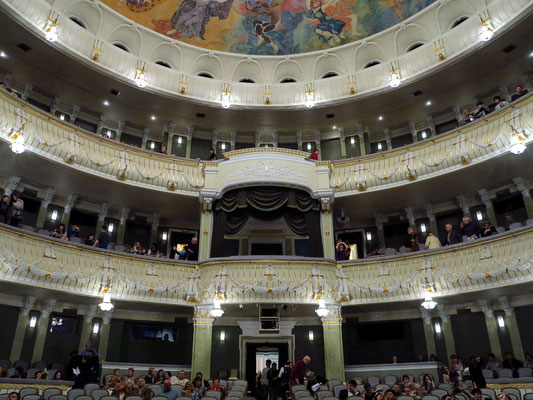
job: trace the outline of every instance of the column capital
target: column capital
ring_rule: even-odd
[[[346,140],[345,139],[345,128],[343,127],[339,127],[338,129],[339,135],[339,139],[342,141]]]
[[[97,305],[95,304],[91,304],[87,313],[84,317],[84,322],[88,324],[90,324],[95,316],[97,309]]]
[[[41,203],[40,207],[45,208],[47,208],[52,200],[55,194],[55,188],[49,187],[47,189],[43,198],[41,201]]]
[[[483,299],[479,299],[481,300],[477,300],[477,302],[481,310],[487,318],[492,318],[494,317],[494,313],[490,305],[487,300]]]
[[[173,122],[174,121],[170,122],[168,126],[168,130],[169,136],[176,134],[175,130],[177,125],[176,124],[177,123]]]
[[[72,124],[76,119],[79,114],[80,108],[81,110],[80,106],[76,105],[74,105],[73,108],[73,110],[70,116],[71,120],[70,121]]]
[[[109,325],[111,321],[113,315],[114,309],[112,309],[112,310],[104,312],[103,316],[102,317],[102,321],[104,325]]]
[[[194,127],[192,126],[188,126],[187,129],[187,139],[188,141],[192,140],[194,129]]]
[[[329,311],[328,315],[324,317],[321,317],[321,321],[323,326],[330,325],[341,325],[343,319],[341,311],[341,306],[326,306]]]
[[[157,230],[157,229],[159,226],[160,222],[160,218],[161,214],[159,213],[154,213],[153,216],[152,226],[152,230]]]
[[[117,135],[120,136],[123,131],[124,125],[125,125],[125,121],[119,121],[117,125]]]
[[[410,225],[413,226],[415,226],[415,221],[413,209],[410,207],[406,207],[408,208],[404,208],[406,215]]]
[[[102,203],[102,207],[100,212],[98,216],[98,220],[101,224],[104,221],[107,216],[109,208],[109,204],[107,202],[103,202],[105,203]]]
[[[76,194],[69,194],[69,196],[67,198],[66,203],[64,207],[64,213],[70,214],[75,203],[78,197],[78,195]]]
[[[261,138],[261,133],[259,132],[255,132],[254,137],[255,135],[255,147],[259,147],[260,146]]]
[[[432,204],[431,203],[427,203],[424,205],[426,214],[430,221],[436,221],[436,218],[434,213]]]
[[[437,308],[439,315],[442,320],[443,323],[448,323],[450,322],[450,318],[449,309],[447,308],[443,305],[438,305]]]
[[[322,211],[329,211],[331,210],[331,206],[334,200],[334,197],[333,193],[325,193],[320,195],[320,202]]]
[[[303,141],[302,137],[302,133],[301,131],[297,131],[296,136],[297,134],[297,146],[300,150],[302,147]]]
[[[10,196],[15,191],[21,180],[21,177],[15,176],[13,176],[9,178],[7,182],[7,186],[5,187],[4,194]]]
[[[212,305],[205,305],[201,306],[195,306],[194,308],[193,325],[207,325],[212,326],[213,322],[215,318],[211,314],[211,310],[215,307]]]
[[[316,145],[319,146],[321,141],[321,135],[320,130],[315,130],[314,133],[314,140]]]
[[[518,191],[520,191],[523,197],[530,197],[530,194],[527,183],[523,178],[517,177],[519,178],[513,178],[513,182],[515,185]]]
[[[50,316],[50,314],[53,310],[57,301],[56,299],[48,299],[43,308],[41,311],[41,317],[42,317],[46,318]]]
[[[51,107],[50,113],[53,115],[55,115],[55,113],[58,109],[61,104],[61,100],[58,96],[54,97]]]
[[[383,229],[383,224],[382,215],[379,213],[378,213],[374,215],[375,219],[375,222],[378,229],[381,230]]]
[[[506,296],[500,296],[499,298],[498,296],[498,300],[502,309],[505,313],[508,317],[509,316],[513,315],[514,311],[514,308],[511,307],[508,300]]]
[[[271,134],[273,143],[274,145],[274,147],[278,147],[278,133],[275,132]]]
[[[236,133],[237,132],[233,131],[230,134],[230,144],[231,146],[235,146],[236,142]]]
[[[421,307],[420,306],[419,311],[423,320],[424,324],[429,325],[431,325],[431,315],[430,311],[424,308],[425,307]]]
[[[467,199],[466,198],[464,195],[459,195],[455,197],[458,203],[460,208],[461,208],[464,215],[465,216],[470,216],[470,212]]]
[[[125,207],[121,209],[120,224],[121,225],[125,225],[126,222],[128,218],[130,212],[130,208],[126,207]]]
[[[411,134],[413,137],[417,137],[417,133],[416,126],[415,122],[411,121],[409,121],[408,124]]]
[[[486,189],[479,189],[478,192],[480,196],[481,200],[486,207],[493,207],[492,201],[488,192]]]
[[[33,90],[33,85],[29,84],[26,84],[25,87],[24,91],[21,96],[22,100],[27,101],[28,98],[31,94]]]
[[[143,144],[147,142],[150,131],[149,128],[144,128],[143,131],[142,142]]]
[[[29,313],[32,309],[34,305],[36,300],[36,296],[28,296],[24,298],[24,299],[22,307],[22,311],[23,315],[28,315]]]

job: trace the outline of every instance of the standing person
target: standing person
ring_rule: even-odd
[[[455,244],[460,243],[463,241],[462,235],[459,229],[455,227],[451,224],[446,224],[445,227],[447,233],[446,234],[446,238],[444,242],[445,245],[451,245]]]
[[[302,384],[304,383],[304,379],[307,367],[311,363],[311,359],[310,357],[306,355],[303,359],[296,362],[293,367],[291,373],[291,380],[296,384]]]
[[[9,210],[10,204],[10,197],[6,195],[3,195],[0,202],[0,223],[7,223],[8,219]]]
[[[471,358],[471,364],[469,368],[470,375],[474,388],[480,389],[482,388],[486,388],[486,381],[483,375],[483,373],[481,361],[481,357],[478,355],[473,355]]]
[[[518,369],[523,367],[523,366],[522,362],[514,358],[513,354],[510,352],[505,352],[505,357],[502,364],[504,368],[511,369],[514,378],[518,378]]]
[[[270,371],[268,371],[267,378],[268,378],[269,386],[269,395],[268,399],[271,400],[277,400],[278,398],[279,386],[279,371],[277,367],[277,363],[273,362]]]
[[[426,249],[432,249],[439,248],[442,246],[440,241],[439,238],[432,234],[434,233],[430,232],[427,235],[426,241],[425,244]]]
[[[211,161],[217,160],[217,158],[214,148],[210,148],[209,151],[209,155],[208,160]]]
[[[463,235],[464,235],[471,239],[478,239],[481,232],[481,228],[477,222],[473,222],[469,217],[463,217],[462,221],[460,225]]]
[[[280,368],[279,375],[279,391],[278,395],[281,400],[287,400],[287,391],[288,393],[290,388],[291,370],[290,361],[286,361],[284,366]]]
[[[268,375],[271,368],[271,363],[272,363],[270,359],[266,359],[266,366],[262,369],[261,374],[261,398],[265,400],[268,399],[268,385],[269,387]]]
[[[9,214],[9,224],[13,226],[17,227],[21,221],[22,221],[23,217],[22,213],[24,209],[24,202],[20,196],[18,192],[14,192],[11,197],[11,202]]]
[[[104,225],[101,227],[101,231],[92,247],[98,247],[103,249],[107,249],[108,245],[110,242],[110,238],[107,225]]]
[[[310,156],[310,160],[314,160],[318,161],[319,151],[316,147],[313,152]]]
[[[406,249],[406,252],[412,252],[419,251],[419,246],[417,236],[414,227],[408,227],[407,232],[407,236],[404,245]]]
[[[195,236],[191,239],[191,243],[187,246],[186,251],[186,259],[192,261],[198,261],[199,247],[198,240]]]

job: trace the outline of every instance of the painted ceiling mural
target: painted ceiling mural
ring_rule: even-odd
[[[358,40],[388,28],[413,15],[436,0],[101,0],[107,5],[131,20],[172,38],[197,46],[212,50],[257,55],[281,55],[307,52],[326,49]]]

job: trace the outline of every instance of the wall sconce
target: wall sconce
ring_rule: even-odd
[[[180,136],[178,136],[177,142],[178,144],[182,144],[183,140],[184,139]]]
[[[307,143],[307,145],[306,146],[309,151],[312,149],[312,144],[311,143]]]
[[[355,143],[355,137],[352,136],[350,139],[350,144],[354,145]]]
[[[91,56],[92,61],[97,62],[100,56],[100,55],[103,51],[104,42],[102,40],[96,39],[94,41],[93,47],[93,51],[92,58]]]
[[[29,326],[31,328],[35,328],[37,324],[37,318],[36,316],[32,316],[30,319]]]
[[[271,103],[271,99],[272,95],[271,86],[269,85],[265,85],[264,88],[264,94],[263,92],[264,100],[266,105],[270,105]]]
[[[498,325],[500,328],[504,328],[505,326],[505,321],[503,316],[498,316],[497,319]]]
[[[109,223],[108,226],[108,230],[111,234],[112,233],[114,229],[114,225],[113,223]]]
[[[65,119],[65,114],[60,114],[60,117],[59,117],[61,121],[64,121]]]
[[[168,233],[167,232],[163,232],[162,235],[162,240],[165,241],[166,241],[168,237]]]
[[[422,139],[426,139],[427,138],[427,134],[426,131],[422,131],[421,134]]]
[[[401,78],[399,65],[398,61],[394,61],[390,63],[391,67],[391,72],[389,85],[393,88],[394,88],[398,87],[401,83]]]
[[[352,95],[356,94],[356,79],[354,74],[350,74],[347,78],[347,84],[349,92]]]
[[[153,150],[155,147],[155,142],[151,142],[150,144],[150,148]]]
[[[51,219],[52,221],[56,221],[58,216],[58,212],[57,210],[53,210],[52,212]]]
[[[440,61],[444,61],[446,58],[446,50],[445,48],[443,39],[438,39],[438,40],[434,42],[434,48],[435,46],[434,52],[437,57]]]
[[[226,148],[226,143],[221,143],[221,150],[225,150]]]
[[[442,332],[441,326],[439,322],[435,322],[434,327],[436,333],[439,334]]]
[[[308,334],[309,338],[309,341],[314,341],[314,333],[311,329]]]
[[[315,103],[315,95],[314,88],[312,83],[308,83],[307,85],[306,83],[305,97],[305,101],[304,103],[307,108],[311,108],[314,107]]]
[[[230,85],[229,83],[225,83],[224,82],[223,87],[221,94],[221,103],[222,107],[226,109],[231,107],[230,95],[231,91],[230,90]]]
[[[188,84],[188,75],[184,74],[182,74],[180,75],[179,88],[179,93],[183,95],[187,92],[186,91]]]
[[[225,331],[223,330],[221,331],[220,332],[220,341],[223,341],[221,342],[225,341]]]
[[[372,233],[370,232],[366,232],[366,237],[367,241],[371,241],[372,239]]]
[[[377,149],[380,150],[382,150],[383,146],[381,142],[380,141],[377,145]]]
[[[93,328],[92,333],[95,335],[99,333],[100,324],[97,322],[93,324]]]
[[[482,221],[483,219],[483,215],[481,211],[477,211],[476,213],[476,217],[478,221]]]
[[[12,141],[11,146],[11,150],[16,154],[20,154],[24,152],[25,150],[25,139],[23,134],[21,130],[14,135],[10,138]]]
[[[425,233],[427,229],[425,223],[423,223],[420,225],[420,229],[422,233]]]

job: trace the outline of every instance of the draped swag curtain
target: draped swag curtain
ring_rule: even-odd
[[[213,231],[211,250],[211,257],[220,257],[223,252],[224,235],[234,235],[241,231],[246,224],[250,215],[262,220],[271,221],[283,217],[292,231],[301,236],[308,236],[312,257],[322,257],[323,253],[320,226],[320,204],[307,193],[299,190],[277,187],[258,187],[256,188],[246,188],[233,190],[225,193],[222,198],[215,203]]]

